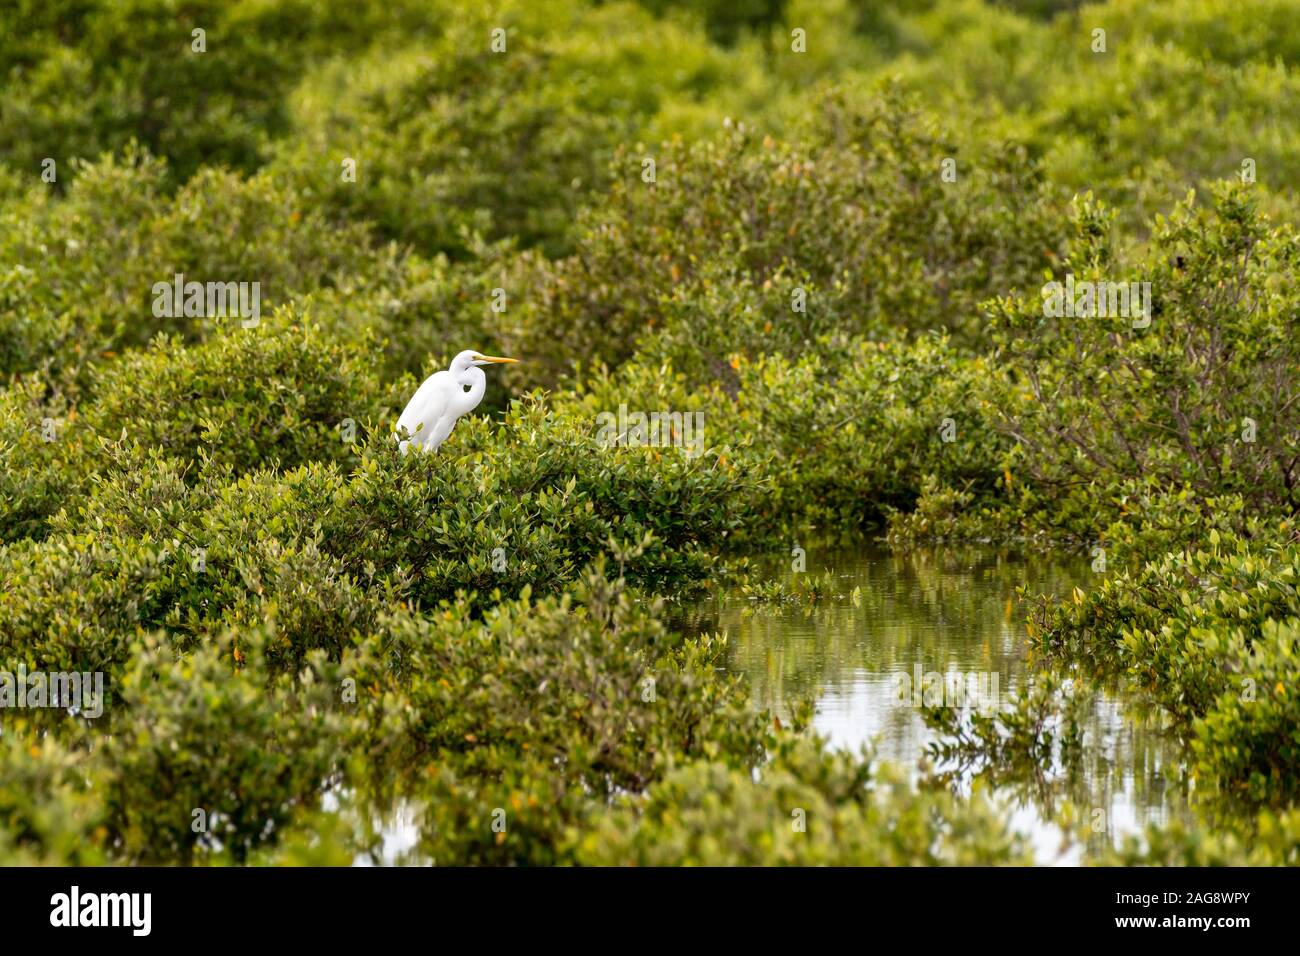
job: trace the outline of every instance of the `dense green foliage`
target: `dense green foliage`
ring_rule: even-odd
[[[335,863],[381,854],[380,825],[394,811],[414,818],[413,859],[456,864],[1002,864],[1031,856],[995,804],[842,752],[753,708],[745,687],[721,671],[722,638],[684,639],[664,626],[655,594],[697,586],[795,535],[884,532],[891,544],[988,539],[1091,549],[1105,558],[1092,592],[1034,607],[1032,633],[1055,676],[998,718],[946,725],[942,756],[984,764],[990,778],[1031,776],[1074,744],[1060,673],[1137,680],[1180,728],[1195,781],[1240,812],[1153,832],[1107,857],[1123,863],[1298,862],[1300,785],[1300,385],[1297,181],[1300,25],[1284,0],[816,2],[496,0],[469,8],[450,2],[64,0],[9,4],[0,19],[0,669],[104,671],[111,694],[101,717],[41,709],[0,709],[0,862]],[[400,456],[389,429],[419,380],[465,347],[519,356],[435,456]],[[1048,315],[1044,287],[1073,282],[1150,283],[1150,313],[1117,317]],[[259,320],[159,311],[155,285],[193,281],[259,283]],[[624,409],[703,415],[698,448],[605,442],[597,422]],[[816,601],[817,581],[795,594],[756,588],[756,598]]]

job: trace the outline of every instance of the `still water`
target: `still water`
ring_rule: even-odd
[[[934,736],[910,700],[900,700],[898,674],[979,674],[980,685],[1005,703],[1033,677],[1024,621],[1028,609],[1017,601],[1016,588],[1026,584],[1031,592],[1067,596],[1076,585],[1093,586],[1097,579],[1085,558],[1047,554],[1014,555],[989,549],[920,551],[898,556],[875,547],[808,548],[805,575],[832,574],[831,592],[814,603],[760,603],[736,588],[669,611],[669,622],[688,633],[722,632],[729,638],[729,667],[748,678],[756,705],[786,716],[793,702],[810,695],[816,699],[815,729],[837,746],[855,750],[868,743],[878,758],[914,768]],[[1062,790],[1097,831],[1086,846],[1062,850],[1061,831],[1051,820],[1051,798],[1016,787],[996,791],[1015,827],[1031,836],[1037,857],[1045,863],[1076,863],[1108,842],[1187,813],[1179,746],[1156,712],[1137,693],[1115,688],[1093,696],[1086,721],[1082,770]],[[792,581],[795,575],[788,559],[765,570],[769,579]]]

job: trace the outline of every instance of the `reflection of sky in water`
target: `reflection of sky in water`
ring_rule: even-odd
[[[749,678],[756,704],[785,714],[790,701],[813,694],[817,700],[814,728],[837,746],[853,749],[874,742],[877,757],[913,768],[933,736],[912,704],[900,700],[895,674],[971,672],[981,675],[985,687],[996,673],[998,697],[1005,702],[1029,677],[1023,607],[1016,601],[1016,587],[1027,584],[1031,593],[1067,594],[1077,584],[1088,584],[1093,576],[1086,560],[1038,555],[1020,559],[981,549],[896,556],[875,550],[852,552],[808,550],[807,575],[833,572],[836,595],[808,607],[752,604],[743,594],[730,594],[678,612],[672,623],[691,633],[720,630],[728,634],[730,666]],[[1086,724],[1083,780],[1068,794],[1079,808],[1106,810],[1105,831],[1096,839],[1116,839],[1181,810],[1180,789],[1165,779],[1165,766],[1178,770],[1177,746],[1158,730],[1157,722],[1120,697],[1102,694],[1094,702]],[[1018,829],[1032,835],[1037,856],[1045,862],[1077,862],[1078,854],[1059,858],[1060,836],[1034,805],[1017,807],[1008,799],[1008,813]],[[780,566],[772,577],[788,580],[794,575]],[[856,586],[861,590],[857,607],[848,596]]]

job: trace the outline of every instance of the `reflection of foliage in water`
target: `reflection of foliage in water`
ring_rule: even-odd
[[[813,550],[808,574],[778,573],[772,577],[797,594],[799,578],[817,578],[827,570],[840,586],[817,601],[756,608],[739,593],[724,593],[715,601],[681,612],[680,626],[689,632],[726,631],[733,648],[731,663],[750,677],[759,705],[778,707],[787,695],[839,688],[857,672],[880,673],[910,669],[917,661],[927,670],[942,670],[952,665],[964,670],[997,670],[1003,687],[1013,687],[1023,667],[1024,630],[1014,589],[1025,582],[1030,565],[1010,554],[974,549],[914,552],[904,555],[834,549],[821,554]],[[1032,566],[1033,584],[1037,590],[1062,591],[1087,572],[1076,559],[1038,559]],[[856,587],[861,593],[856,606],[850,595]]]
[[[725,632],[729,642],[729,665],[748,678],[756,705],[785,713],[793,701],[817,694],[823,715],[839,702],[867,701],[881,756],[911,764],[939,734],[953,730],[952,712],[928,729],[917,709],[898,702],[890,675],[921,670],[996,673],[1002,698],[1024,708],[1039,702],[1044,720],[1059,719],[1029,688],[1055,688],[1060,680],[1037,670],[1026,648],[1025,607],[1015,591],[1065,595],[1092,578],[1086,560],[1072,555],[1022,555],[980,548],[911,551],[900,555],[873,548],[810,548],[806,573],[794,573],[781,561],[762,562],[750,581],[699,604],[677,608],[673,624],[690,633]],[[1077,690],[1078,745],[1069,759],[1030,760],[1029,722],[1012,742],[980,752],[967,726],[965,765],[941,781],[963,790],[980,776],[1014,805],[1033,806],[1045,821],[1067,806],[1081,823],[1090,855],[1099,853],[1129,831],[1187,814],[1179,750],[1159,711],[1147,706],[1143,696],[1124,687],[1083,685],[1071,671]]]
[[[929,745],[927,754],[936,761],[935,781],[961,790],[978,777],[995,786],[1018,805],[1033,804],[1046,819],[1056,819],[1059,812],[1082,823],[1081,833],[1091,854],[1099,853],[1132,828],[1189,817],[1184,771],[1166,717],[1133,693],[1110,693],[1057,671],[1039,671],[1003,710],[992,716],[926,707],[925,721],[940,738]]]

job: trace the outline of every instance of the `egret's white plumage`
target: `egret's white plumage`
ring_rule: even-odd
[[[473,350],[460,352],[453,360],[448,369],[434,374],[424,381],[399,417],[396,430],[402,453],[407,454],[412,446],[421,451],[432,452],[447,438],[459,418],[473,410],[482,400],[486,386],[486,377],[480,366],[488,364],[516,363],[517,359],[487,356]]]

